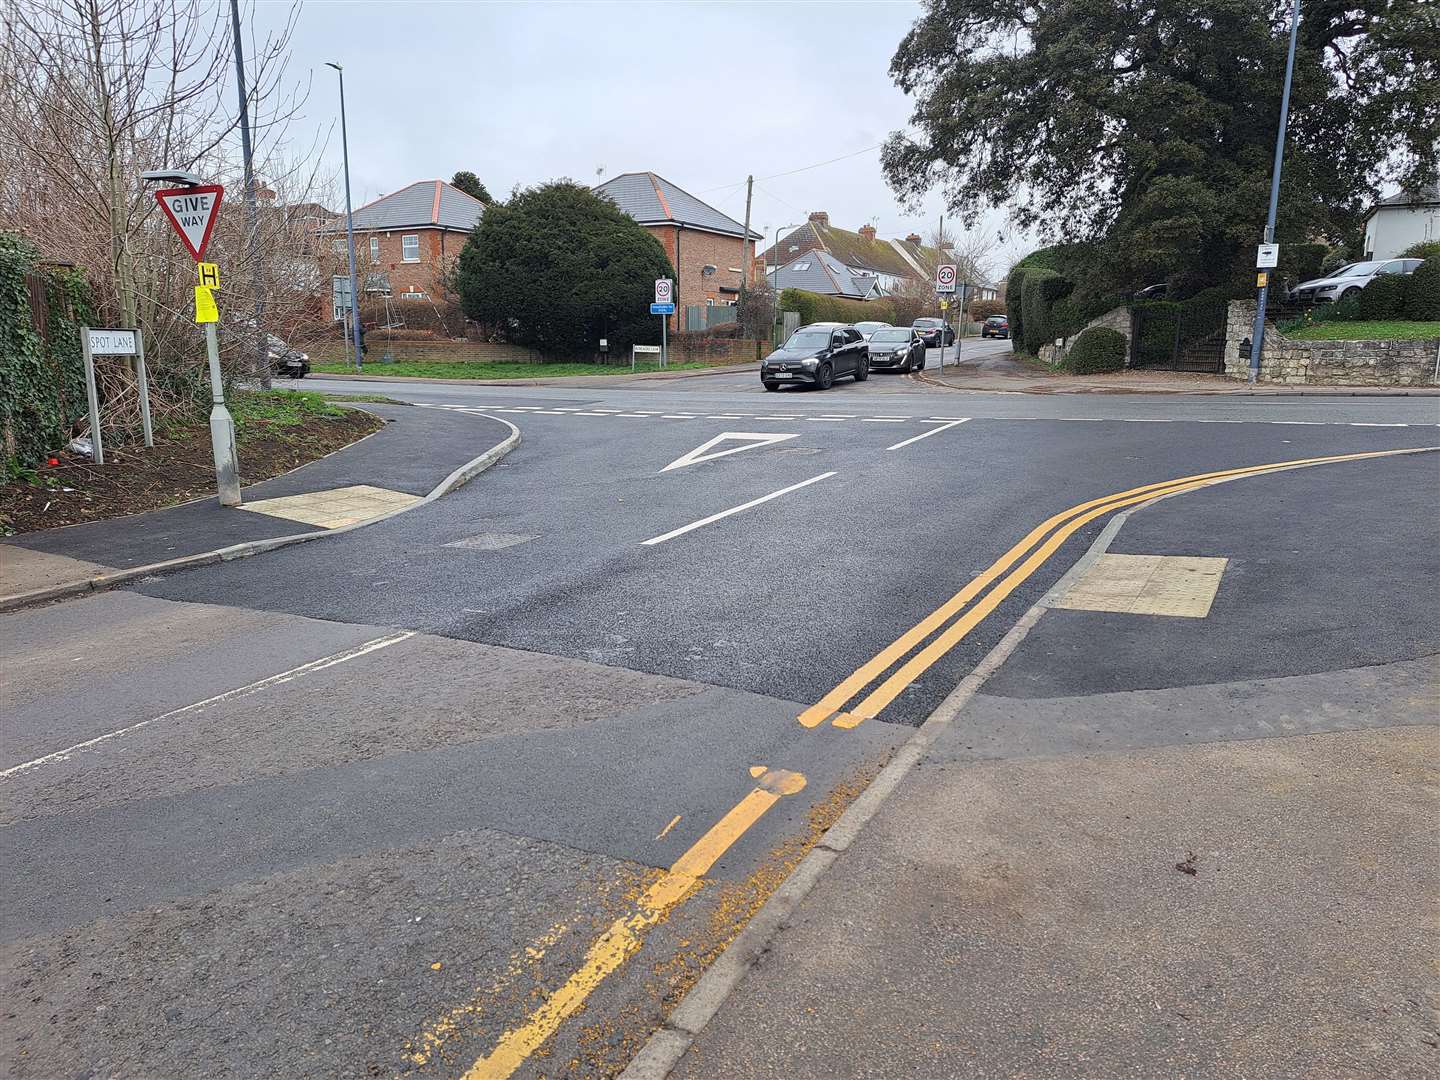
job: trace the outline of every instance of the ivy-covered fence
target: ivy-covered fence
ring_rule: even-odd
[[[0,475],[7,479],[21,469],[32,467],[68,440],[72,423],[87,411],[79,327],[91,320],[91,293],[80,273],[46,266],[33,246],[14,234],[0,232],[0,456]]]

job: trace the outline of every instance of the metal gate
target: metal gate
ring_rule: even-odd
[[[1223,374],[1227,301],[1206,300],[1197,302],[1154,302],[1132,305],[1130,367]]]

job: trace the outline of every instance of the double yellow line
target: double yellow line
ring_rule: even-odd
[[[802,725],[813,728],[828,720],[837,728],[852,728],[874,717],[949,651],[1054,554],[1069,537],[1095,519],[1116,510],[1167,495],[1194,490],[1218,482],[1307,466],[1415,453],[1437,448],[1420,448],[1371,452],[1303,459],[1194,475],[1126,490],[1073,506],[1041,523],[956,594],[849,675],[798,718]],[[847,704],[909,654],[907,659],[857,704],[846,710]],[[973,606],[968,606],[1017,562],[1021,563]],[[934,638],[910,656],[911,652],[934,633]]]

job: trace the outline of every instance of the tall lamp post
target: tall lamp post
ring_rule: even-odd
[[[779,291],[778,287],[779,279],[778,275],[782,263],[777,263],[773,271],[774,277],[771,287],[774,292],[777,305],[777,318],[782,314],[778,309],[778,303]],[[777,251],[781,233],[799,227],[799,223],[778,227],[775,231],[775,239],[771,251]],[[767,276],[771,272],[767,265]],[[784,343],[780,341],[777,346]]]
[[[361,333],[358,308],[358,286],[353,229],[353,216],[351,206],[351,192],[348,162],[348,138],[346,125],[343,70],[340,64],[326,61],[326,65],[336,70],[339,76],[340,107],[342,126],[342,149],[344,164],[348,261],[350,284],[350,303],[355,365],[357,371],[362,370],[363,362],[361,351]]]
[[[1281,173],[1288,118],[1288,112],[1300,15],[1300,0],[1293,0],[1288,52],[1275,150],[1267,217],[1263,240],[1264,244],[1274,244],[1274,238]],[[1259,286],[1256,318],[1252,332],[1248,383],[1257,382],[1261,358],[1268,293],[1269,271],[1265,271],[1264,284]]]

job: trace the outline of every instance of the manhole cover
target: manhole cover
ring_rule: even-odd
[[[445,547],[484,551],[494,551],[499,550],[534,540],[538,536],[498,533],[484,533],[445,544]]]

